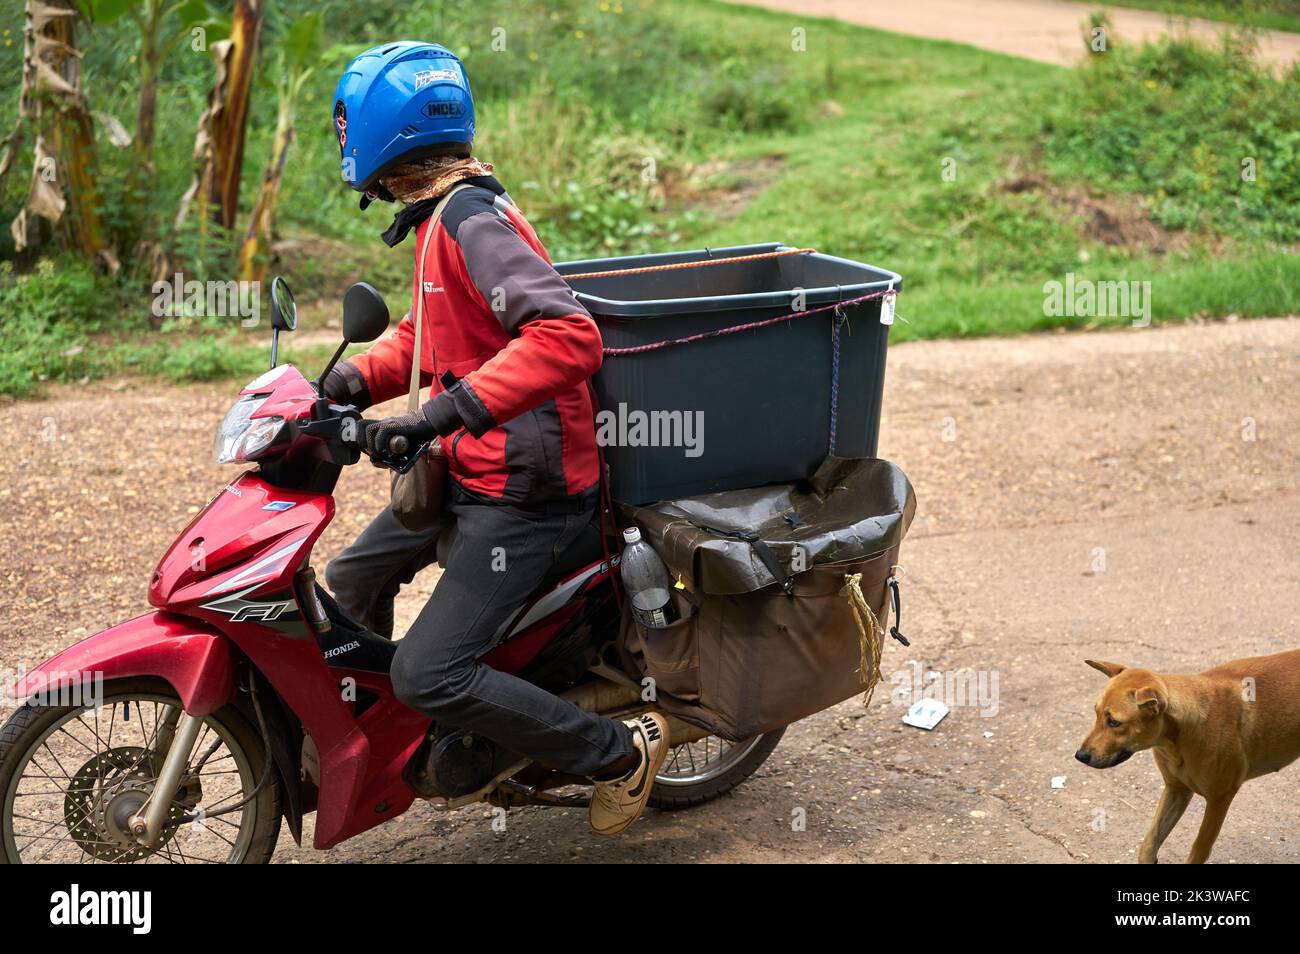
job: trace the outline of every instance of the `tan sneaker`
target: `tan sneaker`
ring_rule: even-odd
[[[655,713],[649,713],[624,722],[632,733],[635,748],[641,755],[640,763],[625,776],[614,781],[595,781],[589,813],[590,824],[594,832],[602,836],[610,836],[622,833],[640,816],[647,802],[654,780],[664,761],[669,748],[668,725],[664,717]]]

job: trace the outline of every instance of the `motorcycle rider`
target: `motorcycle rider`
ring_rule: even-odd
[[[446,449],[452,482],[449,510],[458,531],[435,592],[398,646],[391,673],[395,693],[404,704],[564,772],[593,778],[592,829],[607,836],[623,831],[640,815],[668,747],[666,720],[654,713],[624,723],[587,712],[529,682],[479,663],[501,628],[543,580],[557,558],[593,520],[599,489],[599,466],[588,380],[601,363],[601,338],[595,323],[554,268],[537,236],[485,163],[472,156],[474,106],[463,64],[444,46],[401,41],[373,48],[350,62],[337,85],[333,112],[346,182],[363,195],[362,210],[376,198],[403,204],[382,239],[394,247],[415,231],[417,256],[428,228],[435,228],[424,267],[424,316],[421,385],[431,385],[431,397],[418,411],[366,424],[364,439],[372,455],[399,434],[415,445],[438,436]],[[331,562],[326,577],[340,602],[364,624],[391,624],[392,596],[433,558],[437,533],[414,534],[402,528],[386,507],[349,549]],[[365,408],[407,391],[414,344],[413,309],[392,333],[363,354],[338,365],[325,385],[331,399]],[[437,223],[430,220],[439,199],[460,182],[469,184],[449,199]]]

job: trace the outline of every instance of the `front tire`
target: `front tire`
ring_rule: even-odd
[[[181,702],[169,685],[153,679],[132,679],[107,684],[101,705],[44,706],[27,702],[0,728],[0,863],[266,863],[278,839],[281,817],[279,780],[272,765],[265,784],[248,804],[227,814],[212,814],[247,799],[261,781],[266,756],[260,735],[233,705],[205,717],[188,767],[173,801],[160,843],[151,850],[133,843],[123,824],[148,796],[163,755],[157,736],[180,711]]]

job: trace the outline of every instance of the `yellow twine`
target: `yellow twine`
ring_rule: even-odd
[[[883,631],[875,614],[867,602],[861,588],[862,573],[845,574],[847,599],[853,612],[854,620],[858,627],[860,640],[860,676],[865,688],[863,698],[863,706],[868,706],[881,675],[881,656],[883,640]]]

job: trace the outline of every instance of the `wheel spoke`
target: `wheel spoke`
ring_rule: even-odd
[[[195,748],[199,755],[191,762],[175,795],[158,842],[152,849],[137,843],[126,827],[126,820],[139,811],[153,792],[162,757],[159,745],[181,711],[179,703],[147,692],[125,698],[111,694],[101,706],[64,709],[39,735],[23,743],[26,753],[0,793],[0,860],[98,864],[119,862],[165,864],[222,863],[239,860],[251,849],[256,812],[247,805],[230,812],[229,807],[245,799],[257,781],[251,757],[235,742],[228,725],[213,717],[204,718]],[[204,819],[201,826],[183,822],[183,815],[191,811],[210,812],[225,807],[228,814]],[[126,733],[117,731],[117,722],[138,722]]]
[[[733,743],[712,734],[693,741],[681,743],[672,747],[657,777],[657,784],[665,786],[682,786],[702,784],[723,775],[744,759],[764,739],[763,735],[755,736],[740,743]]]

